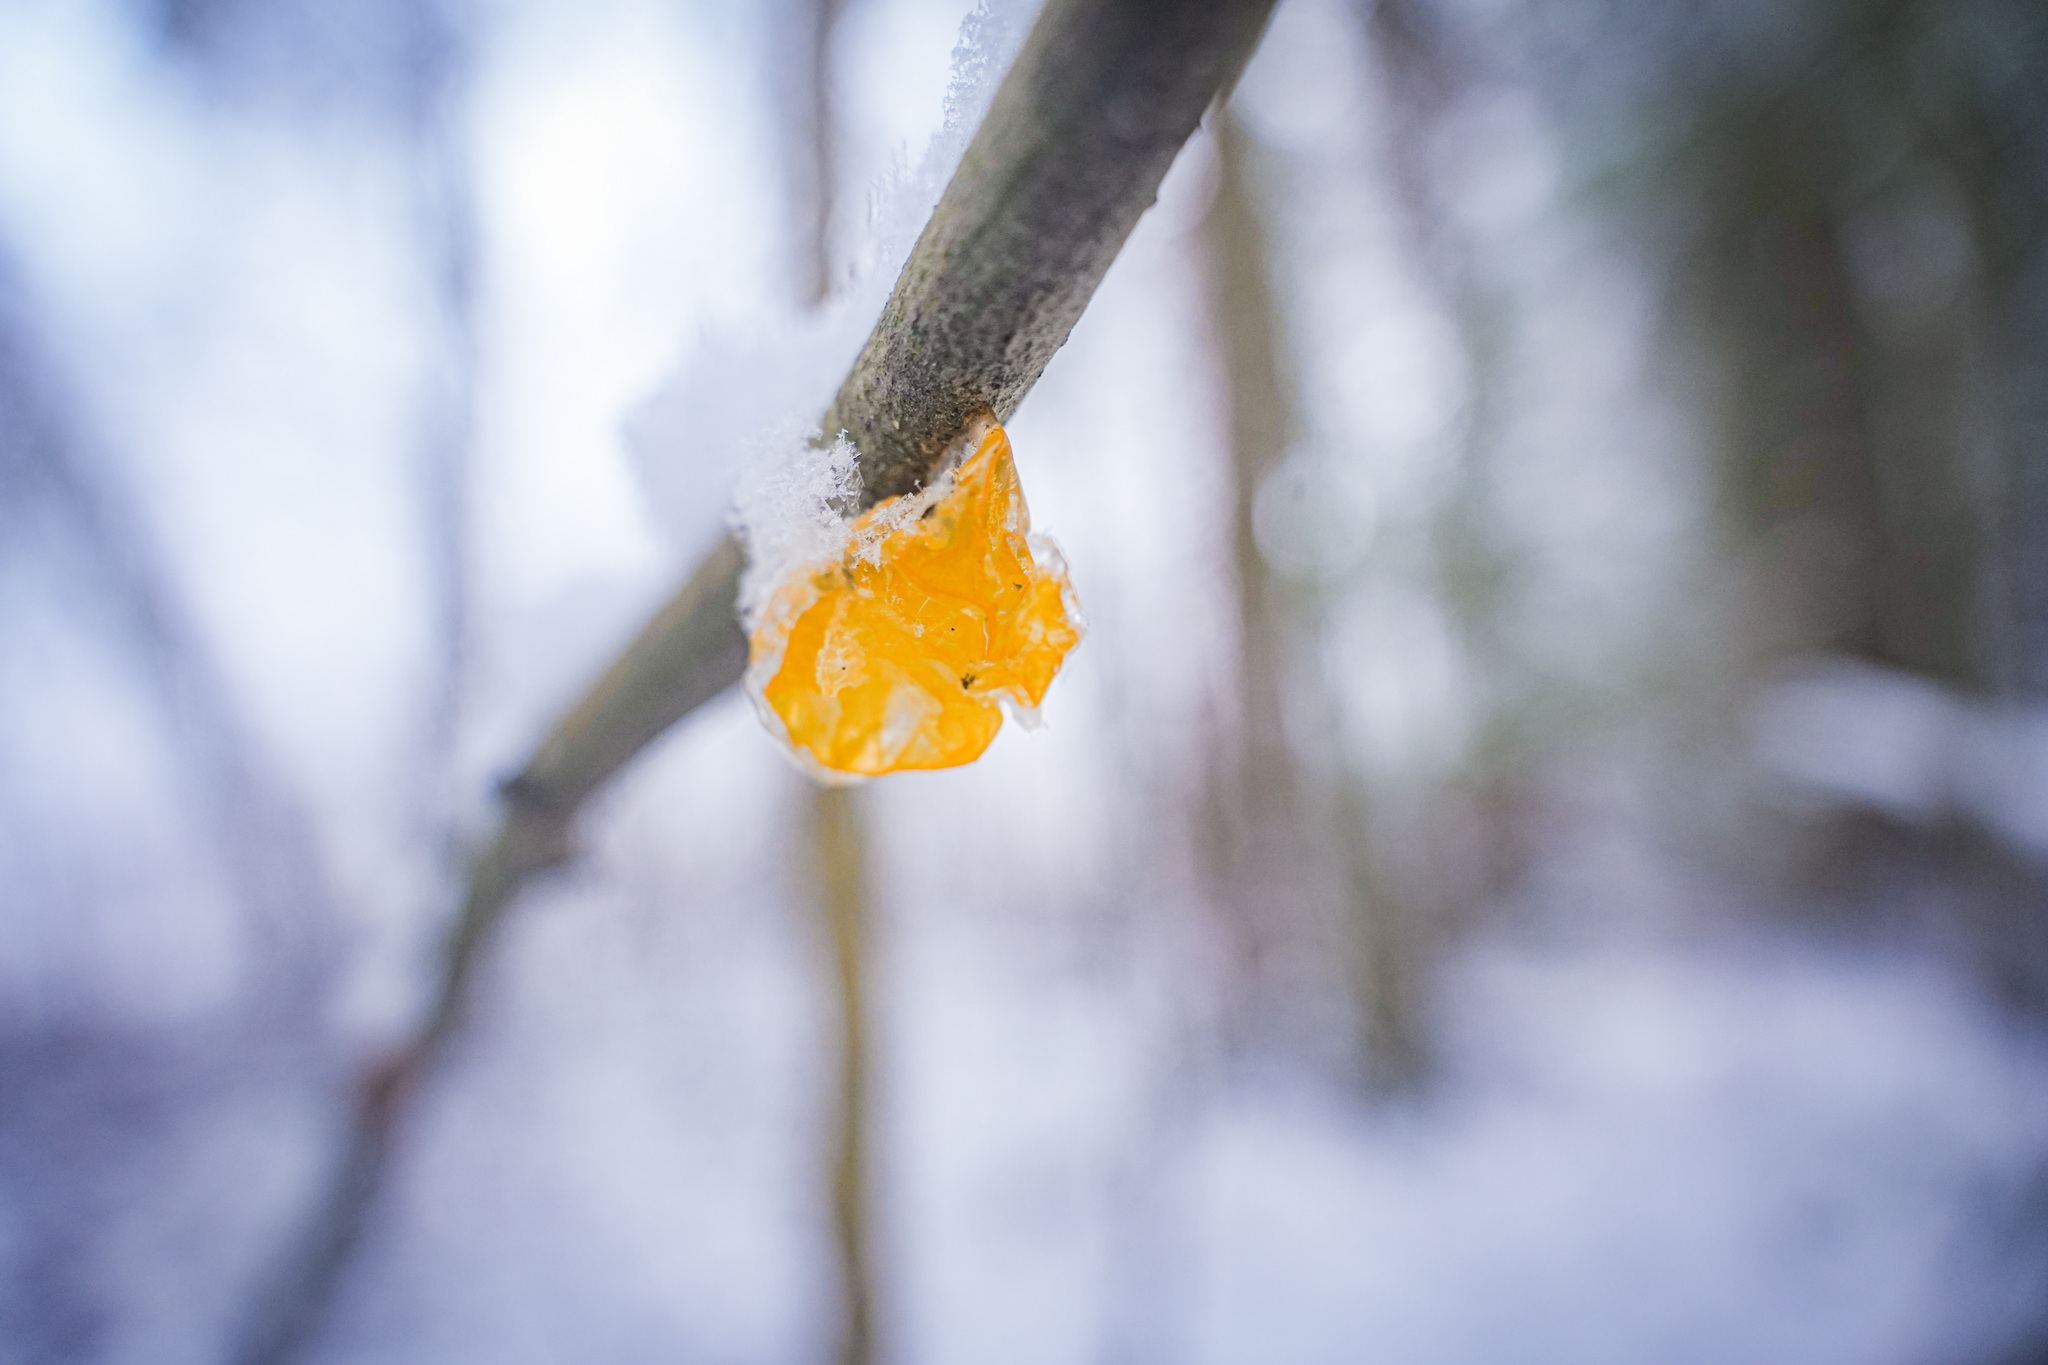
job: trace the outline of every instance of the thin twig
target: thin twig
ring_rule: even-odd
[[[792,206],[798,221],[796,263],[802,300],[807,308],[821,305],[833,294],[833,222],[838,202],[837,140],[832,73],[833,34],[847,0],[802,0],[789,27],[793,60],[785,64],[796,69],[774,85],[773,97],[790,115],[787,137]]]
[[[1251,135],[1226,107],[1210,123],[1217,162],[1216,189],[1202,228],[1208,267],[1210,321],[1221,363],[1231,479],[1230,557],[1237,612],[1239,673],[1233,733],[1212,747],[1201,841],[1207,868],[1225,913],[1235,961],[1228,994],[1233,1033],[1241,1033],[1273,1002],[1271,973],[1289,938],[1302,935],[1297,895],[1275,895],[1277,887],[1300,880],[1321,842],[1304,836],[1305,792],[1283,725],[1283,677],[1290,648],[1298,646],[1298,596],[1272,574],[1255,540],[1253,511],[1258,492],[1282,459],[1299,425],[1281,338],[1282,322],[1269,275],[1267,235],[1253,201]]]
[[[824,420],[825,432],[847,432],[857,449],[867,503],[915,488],[934,475],[959,430],[981,409],[1007,421],[1067,337],[1176,155],[1218,93],[1232,87],[1262,32],[1274,0],[1050,0],[909,258],[879,321]],[[236,1356],[241,1365],[276,1365],[295,1356],[317,1325],[376,1198],[405,1105],[464,1016],[474,968],[506,910],[528,879],[568,857],[573,818],[585,800],[661,733],[742,676],[747,646],[734,615],[742,548],[728,536],[546,739],[530,764],[504,787],[506,821],[473,870],[465,905],[448,942],[440,992],[420,1033],[363,1088],[345,1160],[281,1282]]]
[[[872,1204],[867,1159],[871,1082],[865,944],[874,917],[866,864],[865,797],[857,788],[807,784],[809,819],[804,830],[815,863],[817,907],[835,969],[828,975],[823,992],[837,1009],[840,1049],[829,1106],[836,1120],[828,1127],[825,1156],[832,1189],[831,1208],[842,1314],[837,1351],[838,1365],[872,1365],[877,1357],[875,1326],[877,1292],[872,1268]],[[831,288],[831,223],[837,176],[834,104],[831,76],[832,32],[845,0],[808,0],[799,37],[809,76],[808,127],[792,139],[794,158],[810,170],[807,186],[798,166],[799,202],[808,196],[807,253],[813,307],[825,303]]]
[[[871,1070],[867,1001],[867,944],[873,918],[869,904],[862,794],[857,788],[819,786],[813,793],[811,839],[816,856],[817,891],[835,965],[840,1028],[839,1089],[834,1113],[833,1226],[842,1267],[843,1319],[838,1357],[841,1365],[870,1365],[876,1358],[867,1145]]]

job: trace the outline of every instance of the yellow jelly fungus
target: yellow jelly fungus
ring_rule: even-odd
[[[991,421],[973,453],[952,474],[951,483],[877,504],[854,523],[848,548],[838,562],[801,571],[776,588],[751,639],[750,683],[772,729],[781,729],[804,765],[827,777],[958,766],[985,751],[1001,724],[1000,699],[1030,714],[1081,632],[1062,565],[1050,544],[1030,545],[1028,515],[1006,434]]]

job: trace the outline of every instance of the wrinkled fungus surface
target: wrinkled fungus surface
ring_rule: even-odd
[[[749,683],[771,729],[780,730],[805,766],[825,776],[872,776],[900,770],[945,768],[971,762],[987,748],[1001,724],[1002,700],[1029,716],[1081,632],[1062,563],[1052,545],[1029,536],[1029,518],[1006,434],[991,422],[971,455],[930,489],[880,503],[855,521],[847,548],[837,562],[795,573],[775,590],[752,637]]]

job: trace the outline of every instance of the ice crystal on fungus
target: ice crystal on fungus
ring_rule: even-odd
[[[981,755],[1001,725],[1000,701],[1030,716],[1082,629],[1063,566],[1054,547],[1029,535],[1029,519],[1007,436],[990,421],[972,454],[928,489],[880,503],[857,519],[838,561],[799,569],[775,588],[752,635],[749,688],[771,729],[781,733],[806,769],[829,780],[962,765]]]

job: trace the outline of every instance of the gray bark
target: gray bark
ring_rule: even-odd
[[[917,488],[935,472],[949,444],[979,410],[1007,422],[1068,335],[1176,156],[1216,94],[1234,84],[1267,19],[1267,0],[1179,0],[1175,3],[1101,3],[1097,0],[1050,0],[917,244],[876,327],[826,417],[825,433],[846,432],[858,452],[867,504]]]

